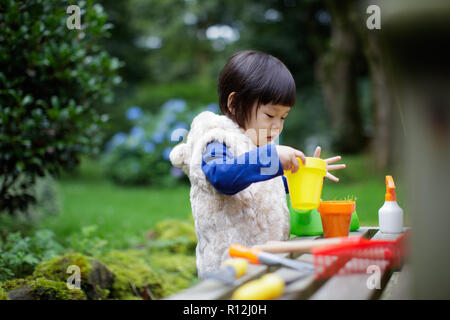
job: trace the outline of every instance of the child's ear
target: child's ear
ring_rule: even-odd
[[[227,107],[231,114],[234,116],[235,112],[233,104],[233,100],[235,93],[234,91],[230,93],[228,97],[227,103]]]

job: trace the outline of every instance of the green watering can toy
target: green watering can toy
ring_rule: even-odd
[[[323,229],[321,217],[317,209],[319,206],[323,183],[323,179],[326,173],[326,169],[327,165],[325,161],[319,158],[306,157],[306,161],[304,165],[299,158],[299,169],[294,173],[285,169],[284,174],[286,177],[289,190],[289,194],[286,195],[287,199],[287,203],[290,213],[291,234],[298,236],[306,236],[323,235]],[[354,231],[359,229],[359,220],[356,211],[352,213],[350,231]]]

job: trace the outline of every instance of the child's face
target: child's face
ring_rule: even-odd
[[[290,110],[291,106],[275,105],[271,104],[261,105],[255,114],[256,102],[252,109],[251,116],[247,123],[245,130],[247,135],[251,138],[252,142],[259,147],[272,142],[280,135],[283,129],[284,121]]]

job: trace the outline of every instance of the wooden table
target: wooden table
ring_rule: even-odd
[[[373,281],[374,273],[367,273],[344,275],[336,275],[328,279],[316,279],[313,275],[304,277],[291,283],[286,287],[283,295],[277,299],[286,300],[311,299],[316,300],[356,300],[379,299],[410,299],[409,281],[410,275],[410,267],[406,264],[399,270],[387,270],[380,273],[380,281]],[[242,277],[237,279],[232,285],[227,285],[213,279],[204,279],[194,286],[164,299],[165,300],[217,300],[230,299],[234,291],[243,284],[249,281],[260,277],[266,273],[271,272],[278,274],[288,281],[299,277],[300,273],[292,269],[281,267],[272,267],[250,264],[246,274]],[[372,239],[396,239],[399,235],[382,234],[376,227],[361,227],[357,232],[350,232],[350,236],[358,235]],[[281,254],[279,255],[306,262],[313,263],[313,254]],[[317,239],[321,237],[296,237],[288,241],[294,241],[304,239]]]

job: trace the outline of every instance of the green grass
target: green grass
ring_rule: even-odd
[[[171,218],[186,220],[191,214],[189,198],[189,186],[184,186],[168,189],[160,188],[138,187],[125,187],[116,185],[104,178],[97,163],[88,160],[83,162],[78,175],[66,176],[59,181],[59,189],[61,197],[61,213],[55,216],[48,216],[38,222],[36,227],[52,229],[59,240],[67,244],[67,235],[80,232],[82,227],[96,225],[98,235],[108,241],[109,245],[115,248],[124,248],[143,240],[146,232],[152,228],[156,222],[164,219]]]

